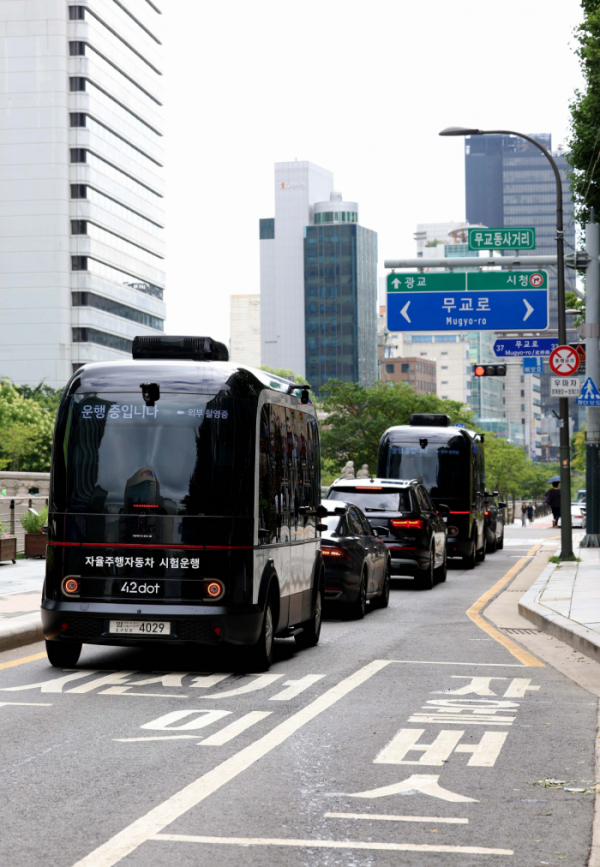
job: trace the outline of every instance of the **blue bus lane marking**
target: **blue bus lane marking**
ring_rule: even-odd
[[[450,725],[460,728],[445,728],[436,734],[423,728],[401,728],[373,760],[373,764],[390,764],[422,768],[447,766],[453,754],[461,753],[470,755],[466,767],[493,768],[508,736],[507,728],[512,726],[521,705],[516,699],[525,699],[529,691],[538,691],[541,687],[531,684],[531,678],[493,676],[489,677],[450,675],[453,680],[468,682],[456,684],[454,689],[436,690],[430,694],[445,697],[427,700],[422,708],[409,717],[408,722],[420,725]],[[443,786],[439,782],[441,774],[427,774],[413,773],[402,781],[373,789],[352,793],[349,797],[375,799],[400,794],[419,794],[454,803],[477,803],[476,799]],[[478,743],[461,743],[465,733],[465,727],[474,725],[495,728],[484,732]]]

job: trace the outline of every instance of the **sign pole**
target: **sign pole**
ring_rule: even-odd
[[[600,263],[598,259],[600,255],[600,225],[596,223],[592,208],[591,221],[586,226],[586,250],[590,257],[590,261],[586,270],[586,326],[592,325],[596,328],[586,328],[586,373],[597,385],[600,380],[600,367],[598,329],[598,324],[600,317]],[[586,532],[581,547],[600,547],[600,407],[587,407],[586,412]],[[596,336],[591,336],[594,331]]]

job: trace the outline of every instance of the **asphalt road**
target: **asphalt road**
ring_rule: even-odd
[[[597,699],[559,672],[527,655],[516,655],[476,625],[465,612],[530,550],[533,541],[557,534],[555,530],[507,529],[508,545],[469,573],[453,564],[447,582],[426,593],[396,586],[388,610],[370,612],[362,622],[326,621],[318,648],[298,652],[293,641],[277,641],[277,660],[267,675],[235,674],[236,657],[85,647],[77,668],[63,672],[50,668],[37,644],[0,655],[0,863],[12,867],[109,867],[240,865],[424,865],[586,865],[591,842],[593,796],[535,784],[553,778],[583,789],[594,781]]]

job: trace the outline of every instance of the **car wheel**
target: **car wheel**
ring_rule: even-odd
[[[492,554],[496,552],[497,546],[497,542],[495,536],[494,537],[494,541],[492,542],[488,542],[486,548],[488,554]]]
[[[476,540],[475,533],[473,533],[470,544],[470,549],[468,555],[462,555],[463,567],[468,570],[474,569],[476,564]]]
[[[387,608],[389,603],[390,589],[390,585],[391,565],[388,557],[386,564],[385,574],[384,577],[382,591],[380,595],[371,601],[371,608]]]
[[[497,550],[502,550],[504,546],[504,529],[503,527],[502,533],[500,539],[497,540],[496,547]]]
[[[302,624],[303,631],[295,636],[295,641],[298,647],[305,648],[316,646],[319,640],[321,631],[324,600],[324,575],[321,571],[315,605],[315,612],[312,618],[308,621]]]
[[[266,604],[261,631],[259,639],[257,643],[249,648],[249,660],[254,671],[266,671],[270,668],[273,658],[274,632],[274,620],[275,600],[274,593],[271,591]]]
[[[49,641],[45,640],[45,645],[47,656],[49,661],[52,666],[62,668],[69,668],[75,665],[78,661],[82,648],[82,642],[67,642]]]
[[[362,573],[360,585],[357,599],[355,602],[348,605],[348,611],[350,619],[360,620],[364,618],[366,612],[367,598],[367,578],[366,567]]]
[[[477,552],[476,558],[478,562],[482,562],[485,560],[486,554],[486,540],[484,535],[483,545]]]
[[[419,572],[417,578],[419,590],[429,590],[433,588],[434,584],[434,576],[435,572],[434,565],[435,561],[434,548],[433,545],[430,554],[430,562],[426,572]]]
[[[440,583],[445,582],[447,577],[447,551],[445,546],[444,549],[444,553],[443,562],[441,566],[436,570],[436,580]]]

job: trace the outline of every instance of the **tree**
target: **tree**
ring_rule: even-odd
[[[270,367],[266,365],[262,365],[259,369],[267,372],[285,379],[290,379],[294,382],[300,384],[307,384],[308,381],[302,376],[289,369],[281,368],[278,369]]]
[[[24,397],[8,379],[0,380],[0,468],[4,469],[8,468],[14,471],[48,471],[50,467],[50,460],[54,422],[56,411],[55,407],[44,408],[44,401],[40,402],[39,397]]]
[[[584,12],[584,20],[575,31],[577,46],[575,52],[579,61],[584,80],[584,90],[576,90],[574,98],[570,105],[571,121],[571,134],[568,144],[569,148],[568,159],[571,166],[570,179],[571,189],[575,205],[575,217],[579,223],[589,222],[590,207],[594,207],[596,214],[600,214],[600,0],[582,0],[581,6]]]
[[[585,474],[586,470],[586,455],[585,432],[585,426],[583,426],[581,430],[573,435],[571,442],[571,451],[572,459],[571,461],[572,469],[578,472]]]
[[[366,463],[372,472],[376,472],[379,441],[386,429],[394,425],[408,424],[411,413],[441,413],[449,415],[452,423],[461,421],[471,426],[473,417],[467,407],[457,401],[443,400],[436,395],[419,395],[408,385],[399,383],[391,384],[376,383],[372,388],[366,388],[356,383],[345,383],[330,379],[321,389],[321,407],[329,415],[321,427],[322,455],[339,471],[346,461],[353,460],[357,467]]]

